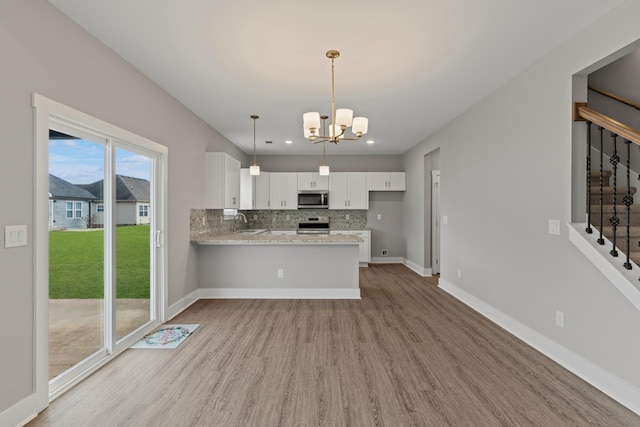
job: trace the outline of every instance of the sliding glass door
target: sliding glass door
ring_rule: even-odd
[[[49,330],[49,368],[50,394],[54,394],[66,387],[112,354],[125,348],[160,322],[158,297],[162,289],[160,285],[163,273],[160,223],[163,216],[162,194],[158,185],[163,154],[146,147],[98,133],[62,121],[52,120],[49,131]]]

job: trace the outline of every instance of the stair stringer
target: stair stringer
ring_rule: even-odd
[[[585,232],[586,223],[568,223],[569,239],[614,286],[640,311],[640,267],[631,260],[632,270],[625,269],[623,265],[626,260],[625,256],[612,257],[609,253],[612,247],[612,243],[604,236],[605,245],[600,245],[595,241],[594,234],[589,234]]]

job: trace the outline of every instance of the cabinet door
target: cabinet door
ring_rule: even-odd
[[[322,190],[326,191],[329,190],[329,176],[322,176],[317,173],[314,173],[315,177],[314,190]]]
[[[284,177],[282,173],[270,173],[270,182],[269,186],[270,192],[270,209],[275,210],[279,209],[283,209],[284,201]]]
[[[283,190],[284,205],[283,209],[290,210],[295,210],[297,209],[298,175],[297,173],[284,173]]]
[[[298,190],[302,191],[306,191],[323,190],[325,191],[329,189],[329,176],[321,176],[316,172],[299,172],[298,175]]]
[[[390,191],[406,191],[406,172],[393,172],[388,174],[388,184],[389,182],[388,189]]]
[[[387,175],[384,173],[377,173],[379,172],[371,173],[371,171],[368,175],[368,179],[369,183],[368,188],[371,191],[387,191]]]
[[[225,207],[238,209],[240,206],[240,162],[230,156],[226,155],[224,157],[224,193]]]
[[[366,173],[362,172],[352,172],[348,174],[349,180],[349,196],[348,209],[368,209],[368,201],[367,178]]]
[[[310,172],[299,172],[298,175],[298,190],[305,191],[309,191],[314,190],[315,180],[315,174]]]
[[[249,168],[241,168],[240,187],[240,209],[244,210],[248,210],[255,209],[255,178],[249,174]]]
[[[343,234],[346,235],[356,235],[360,237],[364,241],[359,243],[359,263],[370,263],[370,230],[334,230],[329,233],[337,235]]]
[[[292,210],[297,209],[297,173],[271,173],[269,186],[270,192],[270,209],[275,210]]]
[[[406,191],[406,172],[368,172],[368,191]]]
[[[264,210],[269,209],[270,201],[270,173],[261,171],[260,175],[254,177],[254,205],[254,209]]]
[[[348,173],[340,172],[335,173],[331,173],[329,177],[329,183],[330,187],[329,192],[329,209],[348,209],[348,199],[349,189],[348,185],[349,181]]]
[[[205,207],[211,209],[240,208],[240,162],[223,152],[207,152],[205,155]]]

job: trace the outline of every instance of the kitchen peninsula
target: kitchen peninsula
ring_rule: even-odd
[[[362,239],[353,235],[308,235],[290,234],[282,235],[258,229],[256,232],[241,231],[236,233],[213,235],[201,235],[191,240],[198,245],[197,253],[198,275],[200,279],[200,289],[203,298],[263,298],[340,299],[359,299],[359,245]]]

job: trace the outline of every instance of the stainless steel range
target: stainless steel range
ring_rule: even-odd
[[[299,234],[329,234],[329,217],[311,217],[299,222],[297,232]]]

